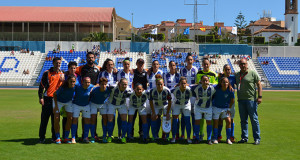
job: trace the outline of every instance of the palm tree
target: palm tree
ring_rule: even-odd
[[[83,38],[82,40],[84,41],[93,42],[97,41],[100,42],[98,41],[102,42],[109,41],[108,37],[106,33],[98,32],[91,32],[88,37]]]

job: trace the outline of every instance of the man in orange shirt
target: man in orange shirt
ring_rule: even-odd
[[[64,80],[64,75],[62,71],[60,69],[61,64],[61,60],[58,56],[53,59],[53,67],[52,67],[48,70],[44,72],[39,87],[38,93],[39,99],[39,103],[42,105],[41,120],[39,132],[40,143],[44,143],[45,141],[45,136],[48,122],[50,115],[51,117],[51,123],[52,129],[51,127],[52,135],[52,139],[54,142],[56,138],[54,128],[54,124],[53,103],[53,94],[60,86]]]

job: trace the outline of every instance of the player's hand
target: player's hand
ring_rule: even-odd
[[[151,117],[154,122],[157,118],[157,116],[154,112],[151,116]]]
[[[43,107],[44,105],[44,99],[40,99],[39,102]]]
[[[231,118],[231,111],[229,109],[227,112],[227,116],[228,114]]]
[[[53,114],[59,113],[59,111],[57,106],[56,105],[53,109]]]
[[[134,74],[134,70],[133,69],[129,69],[130,74],[134,75],[132,74]]]
[[[149,69],[147,72],[148,76],[149,75],[151,74],[151,70]]]
[[[262,102],[262,98],[258,98],[257,101],[258,104],[261,104]]]
[[[60,81],[64,81],[65,79],[65,78],[64,74],[60,74]]]
[[[114,68],[113,71],[114,74],[117,74],[118,70],[117,68]]]

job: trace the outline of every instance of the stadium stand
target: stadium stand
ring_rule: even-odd
[[[3,85],[8,86],[6,85],[15,86],[23,86],[28,85],[29,81],[31,80],[32,76],[36,69],[41,59],[43,54],[42,54],[38,51],[34,51],[34,56],[29,53],[21,53],[17,51],[13,54],[9,51],[3,51],[1,52],[0,53],[0,72],[1,70],[0,79],[0,85]],[[27,71],[28,69],[29,73],[24,75],[23,71]]]
[[[258,57],[258,60],[270,83],[271,87],[300,87],[300,58],[298,57]],[[263,64],[263,62],[265,62],[268,61],[268,64]]]

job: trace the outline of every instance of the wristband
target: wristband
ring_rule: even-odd
[[[258,98],[262,98],[262,96],[258,96]]]

